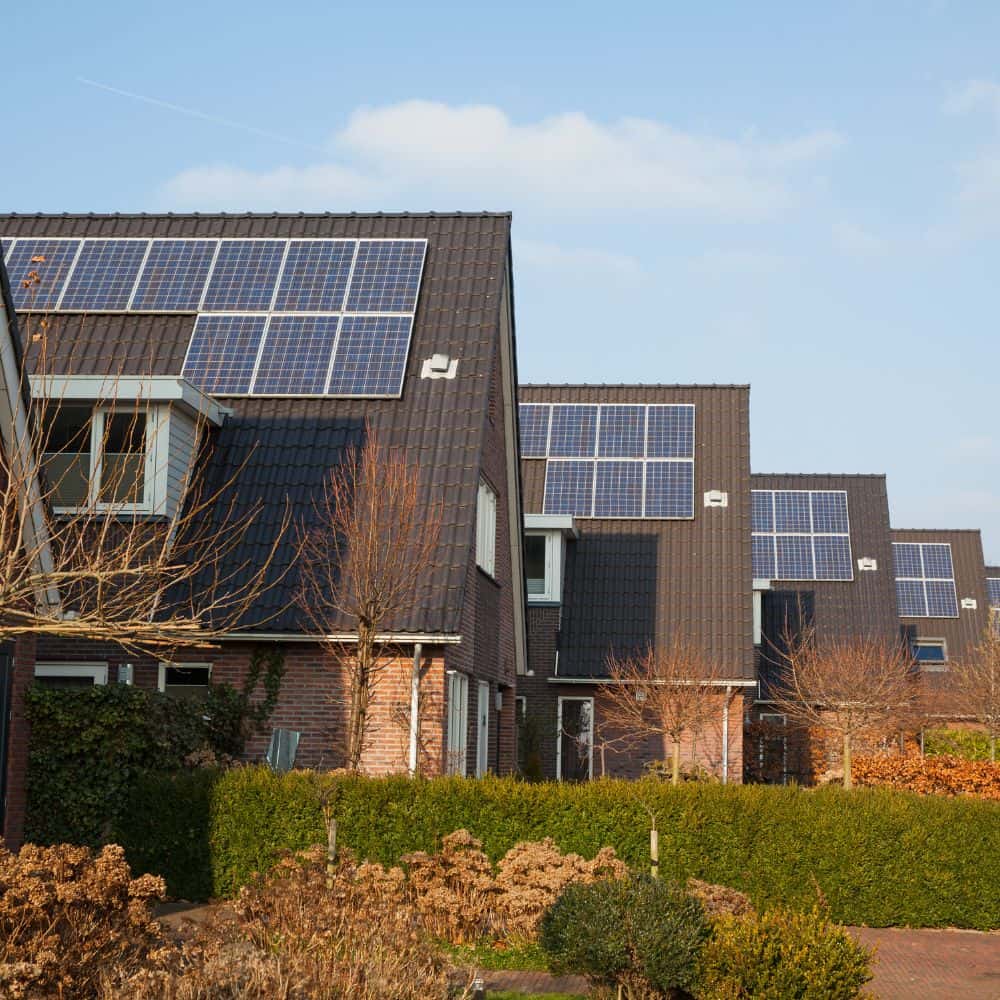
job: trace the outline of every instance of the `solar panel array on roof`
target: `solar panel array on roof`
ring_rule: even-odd
[[[752,561],[754,578],[795,581],[800,580],[853,581],[853,572],[847,495],[845,491],[753,490],[752,495]]]
[[[990,607],[1000,610],[1000,578],[987,578],[988,596]]]
[[[524,403],[518,408],[523,457],[547,459],[543,513],[587,517],[633,519],[682,519],[694,517],[694,406],[690,404],[584,404]]]
[[[22,311],[198,313],[182,374],[200,387],[215,394],[397,396],[401,392],[426,250],[424,239],[39,239],[22,237],[5,243],[16,308]]]
[[[898,610],[901,617],[959,617],[959,612],[951,549],[949,543],[893,543]]]

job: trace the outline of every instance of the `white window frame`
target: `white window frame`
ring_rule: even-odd
[[[563,707],[565,702],[588,702],[590,707],[589,716],[589,726],[587,734],[588,756],[587,780],[593,780],[594,740],[594,698],[586,696],[559,696],[557,703],[556,752],[556,781],[563,781],[562,774],[563,715]]]
[[[467,776],[469,677],[459,671],[447,671],[448,680],[447,693],[448,701],[447,712],[446,757],[446,773]]]
[[[114,511],[141,513],[153,513],[157,499],[157,446],[162,434],[167,433],[168,421],[158,406],[125,405],[96,403],[90,406],[90,457],[87,507],[63,506],[54,506],[53,512],[66,514],[89,508],[99,512]],[[120,414],[144,413],[146,419],[144,453],[143,498],[140,503],[100,502],[100,481],[102,469],[105,422],[109,413]]]
[[[491,694],[489,682],[480,680],[477,689],[477,740],[476,777],[484,777],[489,771],[489,718],[491,710]]]
[[[497,493],[484,478],[480,478],[477,499],[476,562],[478,567],[492,577],[495,577],[496,561],[497,511]]]
[[[166,672],[168,668],[193,669],[191,668],[207,669],[208,675],[208,683],[211,684],[212,670],[212,664],[209,662],[190,662],[168,661],[161,661],[158,665],[158,670],[157,691],[164,694],[166,690]]]
[[[525,537],[545,537],[545,570],[544,589],[542,593],[527,593],[527,600],[529,604],[536,603],[561,603],[562,562],[564,542],[562,531],[552,531],[536,529],[529,529],[524,532]]]
[[[34,677],[91,677],[95,686],[103,686],[108,684],[108,664],[104,662],[95,662],[82,663],[42,662],[36,663],[34,669]]]

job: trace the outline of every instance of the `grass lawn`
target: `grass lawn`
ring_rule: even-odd
[[[494,945],[488,941],[474,946],[470,945],[458,946],[443,945],[451,960],[459,966],[474,966],[484,970],[503,970],[546,971],[547,967],[544,955],[537,943],[532,942],[516,945]]]

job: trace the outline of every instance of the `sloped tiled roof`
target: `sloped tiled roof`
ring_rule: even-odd
[[[215,437],[210,473],[222,481],[239,468],[238,497],[248,507],[261,498],[265,509],[232,559],[249,562],[267,551],[289,498],[298,516],[305,516],[327,470],[341,463],[346,447],[359,441],[366,419],[385,445],[400,447],[419,469],[429,496],[439,497],[444,507],[440,542],[419,606],[406,620],[386,624],[400,633],[457,634],[475,522],[475,506],[490,375],[500,330],[500,304],[509,257],[510,216],[506,214],[344,215],[14,215],[0,216],[0,236],[169,237],[276,237],[427,238],[428,247],[402,396],[399,400],[222,398],[233,411]],[[59,332],[48,358],[52,372],[68,374],[179,375],[196,316],[59,314],[50,329]],[[262,627],[268,632],[301,631],[298,613],[287,607],[299,584],[294,572],[269,594],[266,607],[255,609],[255,619],[286,609]],[[421,362],[435,352],[460,359],[455,380],[421,380]]]

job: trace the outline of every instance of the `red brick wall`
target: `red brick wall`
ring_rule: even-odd
[[[35,641],[33,635],[19,637],[15,644],[10,726],[8,733],[6,791],[3,837],[7,847],[14,850],[20,847],[23,838],[26,802],[26,776],[30,728],[27,720],[24,693],[33,679],[35,659]]]

